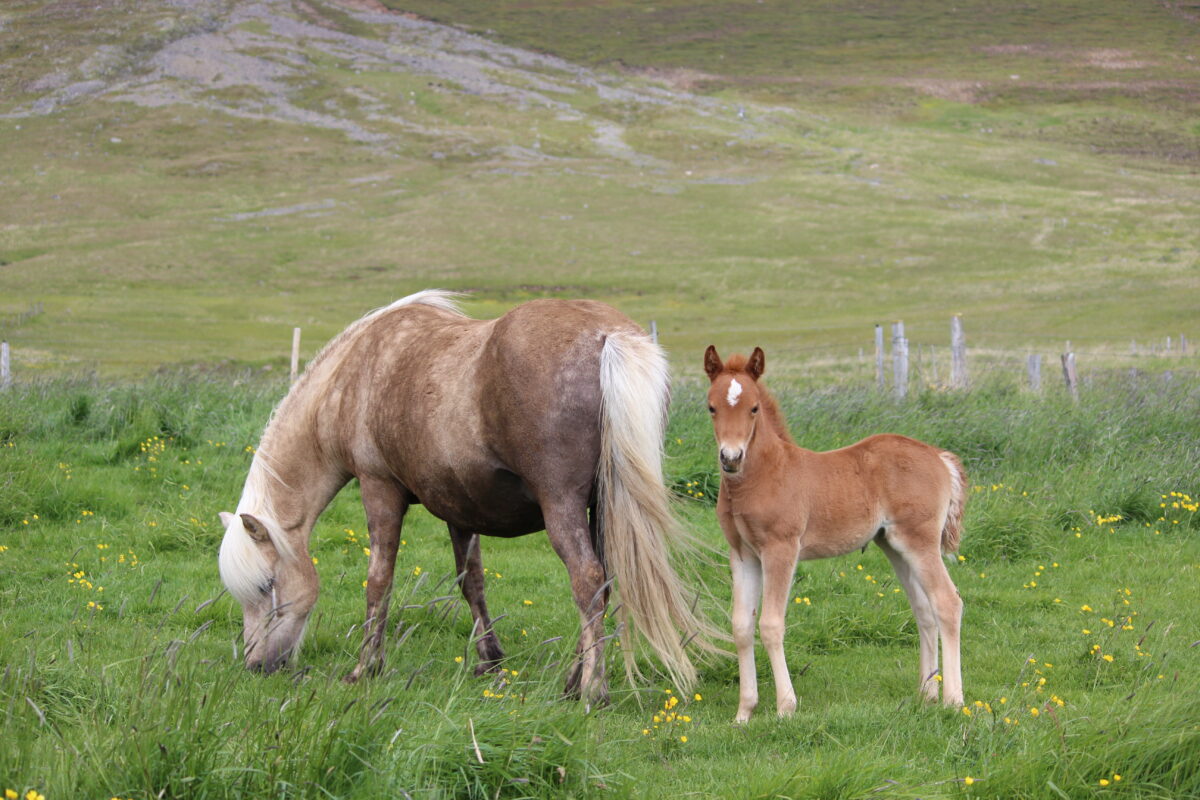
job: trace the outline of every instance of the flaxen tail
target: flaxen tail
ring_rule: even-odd
[[[939,455],[949,471],[951,481],[949,506],[942,532],[942,553],[956,553],[960,545],[968,481],[965,471],[958,457],[949,451],[941,451]]]
[[[687,690],[695,684],[696,670],[684,647],[688,639],[705,651],[718,650],[711,642],[721,635],[693,611],[692,601],[698,592],[687,590],[670,564],[668,540],[684,541],[687,537],[673,514],[662,474],[663,444],[669,399],[669,377],[666,359],[660,348],[643,334],[616,331],[608,336],[601,355],[601,453],[597,477],[597,502],[600,544],[608,575],[615,580],[619,606],[618,617],[624,627],[626,668],[631,678],[637,673],[634,659],[636,641],[643,639],[656,654],[678,690]]]

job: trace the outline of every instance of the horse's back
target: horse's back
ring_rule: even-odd
[[[636,325],[615,309],[597,302],[545,299],[524,303],[495,320],[476,320],[425,304],[390,307],[372,318],[346,343],[330,376],[324,417],[331,449],[343,452],[349,473],[396,477],[435,514],[461,527],[511,535],[541,529],[540,498],[552,494],[573,493],[586,499],[592,488],[600,446],[600,356],[607,336],[616,331],[640,332]]]
[[[632,321],[612,307],[594,301],[545,299],[524,303],[497,320],[483,349],[477,374],[481,396],[480,410],[489,446],[516,471],[546,491],[590,491],[600,450],[599,424],[601,411],[600,359],[607,338],[615,332],[645,335]]]

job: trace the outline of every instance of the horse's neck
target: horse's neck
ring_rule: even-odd
[[[244,494],[246,500],[274,518],[293,540],[306,541],[319,515],[348,479],[342,472],[331,467],[321,455],[311,436],[268,430],[255,456]]]

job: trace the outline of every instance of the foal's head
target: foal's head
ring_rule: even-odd
[[[739,355],[732,356],[727,364],[722,362],[714,346],[710,345],[705,352],[704,365],[711,384],[708,394],[708,405],[719,450],[719,461],[724,474],[731,477],[739,475],[742,469],[745,455],[759,422],[763,394],[758,384],[765,367],[765,356],[761,348],[755,348],[749,359]]]
[[[237,515],[222,511],[220,518],[226,529],[219,556],[220,572],[225,585],[242,606],[244,615],[245,664],[247,668],[270,673],[283,665],[298,648],[309,616],[317,597],[318,584],[316,571],[306,554],[293,551],[280,525],[272,519],[245,513]]]

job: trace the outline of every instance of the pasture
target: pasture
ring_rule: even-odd
[[[923,706],[916,692],[917,630],[900,588],[879,550],[800,565],[784,643],[801,703],[793,719],[775,720],[767,668],[760,654],[764,706],[746,727],[734,726],[738,676],[733,658],[706,664],[696,696],[679,696],[644,662],[650,679],[634,688],[620,682],[619,653],[609,652],[614,704],[593,714],[558,697],[578,626],[564,570],[542,535],[482,543],[491,607],[510,657],[503,683],[474,677],[469,614],[450,583],[453,561],[445,528],[419,508],[411,512],[400,553],[385,674],[351,687],[339,680],[357,661],[366,563],[363,518],[354,486],[346,488],[320,520],[311,544],[323,590],[297,670],[264,677],[246,674],[237,655],[241,610],[221,589],[214,562],[221,532],[215,513],[234,504],[260,430],[284,386],[248,374],[176,371],[138,382],[46,381],[0,395],[0,522],[1,782],[21,795],[33,788],[49,797],[519,797],[683,795],[765,797],[1194,797],[1200,795],[1196,602],[1200,520],[1195,498],[1197,386],[1153,377],[1100,381],[1078,406],[1053,392],[1042,398],[1000,387],[967,394],[926,391],[902,405],[862,388],[776,385],[797,440],[817,449],[835,448],[876,430],[898,431],[949,447],[962,456],[972,482],[960,560],[949,567],[965,603],[963,634],[964,710]],[[704,610],[722,620],[728,607],[729,579],[712,508],[717,471],[701,383],[682,375],[675,389],[667,469],[687,525],[712,551],[679,569],[705,589]]]

